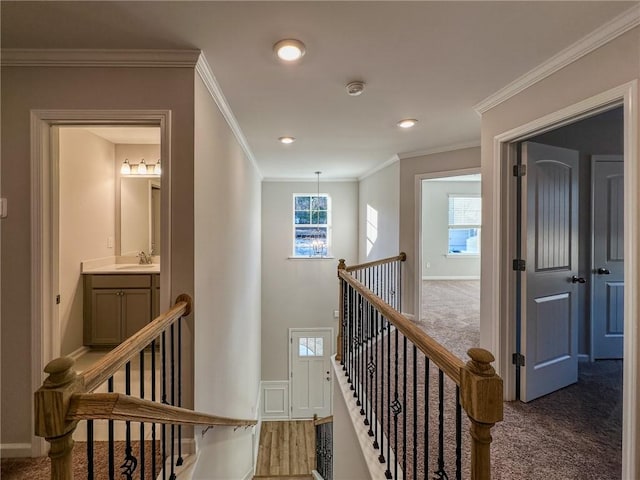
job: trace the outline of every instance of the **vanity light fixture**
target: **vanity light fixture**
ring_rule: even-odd
[[[138,163],[137,174],[140,175],[146,175],[147,173],[147,166],[144,159],[143,158],[139,164]]]
[[[279,141],[284,144],[291,144],[296,141],[295,137],[288,136],[284,136],[278,138]]]
[[[161,175],[161,162],[159,158],[158,160],[154,166],[153,173],[157,175]]]
[[[277,56],[282,60],[288,62],[294,62],[300,59],[306,52],[305,45],[300,41],[296,39],[283,39],[276,43],[273,48]]]
[[[131,174],[131,166],[129,163],[128,159],[125,159],[121,167],[120,173],[123,175],[127,175]]]
[[[397,124],[398,127],[405,129],[411,128],[417,124],[418,120],[414,119],[402,119],[404,120],[400,120]]]

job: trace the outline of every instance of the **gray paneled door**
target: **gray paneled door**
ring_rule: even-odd
[[[624,211],[623,194],[623,157],[609,155],[592,157],[593,235],[592,359],[618,359],[623,357],[624,293],[624,240],[623,236],[624,228],[623,215]]]
[[[576,382],[578,374],[577,352],[578,334],[577,288],[585,288],[585,279],[578,278],[578,173],[579,155],[577,151],[528,142],[522,143],[522,161],[527,167],[526,180],[523,184],[523,198],[526,202],[522,221],[526,231],[524,250],[526,254],[526,272],[523,283],[523,297],[525,306],[522,317],[522,334],[521,345],[525,360],[525,366],[521,373],[521,400],[527,402]]]

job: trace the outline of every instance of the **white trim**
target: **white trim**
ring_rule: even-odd
[[[381,164],[369,170],[362,175],[357,178],[358,181],[361,181],[391,165],[392,165],[400,160],[399,156],[395,153],[393,156]]]
[[[260,384],[261,407],[260,412],[260,418],[269,420],[270,421],[278,419],[288,420],[290,417],[289,394],[290,386],[288,380],[272,381],[266,381],[262,380]],[[268,392],[277,392],[281,392],[283,409],[279,410],[266,410],[269,406],[268,397],[267,399]]]
[[[432,281],[441,280],[480,280],[480,276],[422,276],[422,280]]]
[[[195,67],[200,51],[196,50],[160,50],[138,49],[125,50],[113,49],[2,49],[0,62],[2,67],[120,67],[191,68]]]
[[[324,479],[316,470],[312,470],[311,475],[312,475],[314,480],[324,480]]]
[[[625,263],[632,268],[625,268],[625,285],[624,314],[625,322],[623,388],[623,415],[622,478],[638,478],[640,466],[637,459],[640,448],[640,423],[637,408],[640,397],[640,327],[636,324],[640,314],[640,296],[638,290],[640,283],[640,273],[637,267],[640,257],[640,217],[640,202],[637,194],[640,189],[640,167],[638,163],[638,80],[634,80],[495,136],[493,142],[493,158],[492,162],[494,191],[491,213],[494,222],[493,227],[494,243],[485,247],[497,265],[489,279],[492,289],[487,317],[491,319],[491,344],[487,347],[496,354],[496,371],[504,378],[505,400],[514,399],[515,383],[510,360],[513,332],[512,315],[508,314],[513,283],[506,255],[512,242],[507,228],[502,228],[503,214],[509,214],[509,189],[502,181],[510,175],[509,168],[514,143],[530,136],[541,133],[592,115],[622,102],[624,110],[624,172],[625,210],[624,251]],[[505,215],[507,227],[510,223],[509,216]],[[503,202],[507,211],[502,212]]]
[[[566,48],[480,102],[473,107],[480,115],[493,108],[526,89],[550,76],[557,71],[611,41],[640,24],[640,5],[635,5]]]
[[[244,153],[254,167],[261,181],[263,176],[246,138],[239,125],[218,83],[204,54],[200,53],[195,67],[196,71],[202,80],[214,101],[218,107],[241,147]]]
[[[579,363],[580,362],[590,362],[591,360],[590,355],[588,354],[579,354],[577,355]]]
[[[32,456],[32,444],[28,443],[2,443],[0,446],[0,458],[23,458]]]
[[[168,308],[171,302],[170,282],[171,276],[171,226],[170,222],[171,190],[170,180],[171,164],[171,112],[167,110],[31,110],[30,150],[31,172],[31,300],[32,309],[30,322],[31,328],[31,390],[36,391],[44,381],[43,368],[48,362],[60,355],[59,327],[56,315],[52,313],[55,306],[53,299],[53,287],[56,283],[55,240],[57,228],[55,205],[51,198],[55,193],[58,172],[55,155],[51,155],[52,127],[70,125],[138,124],[159,126],[161,131],[161,156],[163,165],[162,186],[162,236],[161,309]],[[47,452],[44,439],[31,435],[31,456],[42,456]],[[32,407],[31,420],[32,426],[35,420]]]
[[[413,158],[454,151],[477,147],[481,146],[479,138],[478,140],[474,140],[457,144],[449,145],[418,151],[397,154],[401,161],[402,160]]]
[[[242,478],[242,480],[252,480],[254,476],[254,470],[252,467]]]

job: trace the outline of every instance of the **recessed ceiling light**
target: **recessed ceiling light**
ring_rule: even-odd
[[[277,42],[274,46],[274,50],[277,56],[281,59],[288,62],[292,62],[297,60],[301,58],[306,53],[305,46],[302,42],[296,39],[285,39]]]
[[[407,129],[412,127],[416,125],[418,121],[419,120],[413,119],[403,119],[397,123],[397,126],[401,128]]]
[[[279,141],[284,144],[290,144],[296,141],[294,137],[287,136],[284,136],[278,138]]]

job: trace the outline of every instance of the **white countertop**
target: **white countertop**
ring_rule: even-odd
[[[83,264],[82,274],[131,274],[160,273],[160,264],[156,263],[152,264],[116,264],[110,264],[85,268]]]

